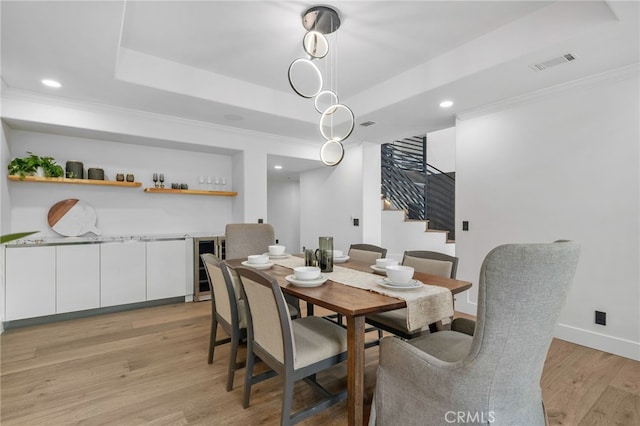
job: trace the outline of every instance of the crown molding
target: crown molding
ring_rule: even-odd
[[[635,63],[626,66],[564,83],[514,97],[505,99],[476,108],[460,112],[455,116],[459,120],[466,120],[497,112],[541,98],[597,86],[609,83],[613,81],[621,81],[640,76],[640,63]]]

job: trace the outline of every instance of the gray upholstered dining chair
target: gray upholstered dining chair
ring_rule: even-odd
[[[262,223],[234,223],[225,225],[225,253],[226,259],[231,259],[244,258],[250,255],[259,254],[268,252],[268,246],[275,244],[275,232],[272,224]],[[290,306],[291,314],[295,317],[301,316],[300,304],[298,299],[287,295],[286,299]],[[235,271],[231,274],[235,279]]]
[[[547,244],[510,244],[497,247],[486,256],[480,272],[477,323],[473,337],[466,334],[453,331],[443,331],[406,341],[393,336],[382,338],[376,388],[369,425],[441,425],[455,419],[459,412],[467,419],[474,418],[476,423],[493,423],[497,425],[545,425],[546,418],[539,381],[547,353],[560,312],[563,306],[578,263],[579,247],[575,242],[563,241]]]
[[[437,252],[429,251],[405,251],[403,258],[402,264],[414,267],[415,271],[428,274],[452,278],[456,278],[458,259],[457,257]],[[411,339],[419,336],[425,331],[431,330],[436,332],[436,325],[431,325],[427,328],[420,330],[409,330],[407,327],[407,310],[404,308],[386,312],[365,316],[365,321],[369,324],[381,330],[387,331],[406,339]],[[379,338],[382,338],[382,331],[379,331]]]
[[[272,224],[262,223],[232,223],[225,226],[225,255],[227,259],[243,258],[251,255],[264,253],[268,252],[268,246],[275,243],[275,232]]]
[[[243,404],[244,408],[248,408],[252,385],[278,374],[283,377],[284,389],[282,402],[281,425],[289,425],[299,422],[327,407],[346,399],[346,390],[335,394],[329,394],[316,380],[316,373],[335,365],[346,359],[347,339],[346,330],[332,322],[319,317],[312,316],[291,320],[280,286],[273,278],[261,272],[248,268],[240,267],[236,269],[248,304],[248,336],[247,359]],[[294,383],[303,379],[314,387],[324,398],[313,406],[291,415]],[[273,370],[253,376],[254,361],[257,356]]]
[[[231,391],[233,387],[234,376],[235,370],[244,367],[244,362],[237,362],[237,356],[238,348],[241,341],[246,339],[247,333],[246,308],[245,301],[239,298],[239,288],[235,287],[230,273],[226,264],[218,259],[211,253],[200,254],[207,276],[211,293],[211,324],[208,359],[209,365],[213,362],[215,346],[231,342],[226,391]],[[218,323],[230,337],[224,339],[216,340]]]
[[[368,262],[370,265],[375,264],[375,260],[386,257],[387,249],[375,245],[369,244],[351,244],[348,253],[350,260],[361,262]]]

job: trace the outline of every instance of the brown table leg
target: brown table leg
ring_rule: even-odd
[[[364,340],[365,320],[364,316],[347,316],[348,356],[347,362],[348,374],[348,426],[359,426],[363,425],[364,419]]]

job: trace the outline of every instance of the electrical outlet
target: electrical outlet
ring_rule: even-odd
[[[353,218],[353,226],[359,226],[359,218]]]
[[[468,231],[469,229],[469,222],[467,221],[463,221],[462,224],[462,230],[464,231]]]
[[[259,224],[262,224],[264,222],[262,218],[259,218],[258,221]]]
[[[599,311],[595,311],[595,323],[601,325],[606,326],[606,312]]]

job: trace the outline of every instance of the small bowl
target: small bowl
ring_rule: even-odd
[[[409,266],[399,265],[391,265],[386,267],[386,272],[387,276],[392,283],[405,284],[409,282],[413,277],[414,272],[414,268]]]
[[[381,259],[376,259],[376,266],[380,268],[385,268],[389,266],[396,265],[398,264],[398,261],[394,259],[388,258],[379,258]]]
[[[269,262],[269,256],[264,254],[259,254],[261,255],[249,255],[247,258],[248,263],[251,264],[265,264]]]
[[[341,250],[333,250],[333,258],[340,258],[344,256],[344,252]]]
[[[321,272],[320,268],[316,267],[308,266],[298,267],[294,268],[294,274],[296,279],[303,280],[310,280],[315,279],[320,277],[320,272]]]
[[[286,247],[283,245],[270,245],[268,246],[269,254],[272,255],[283,255]]]

